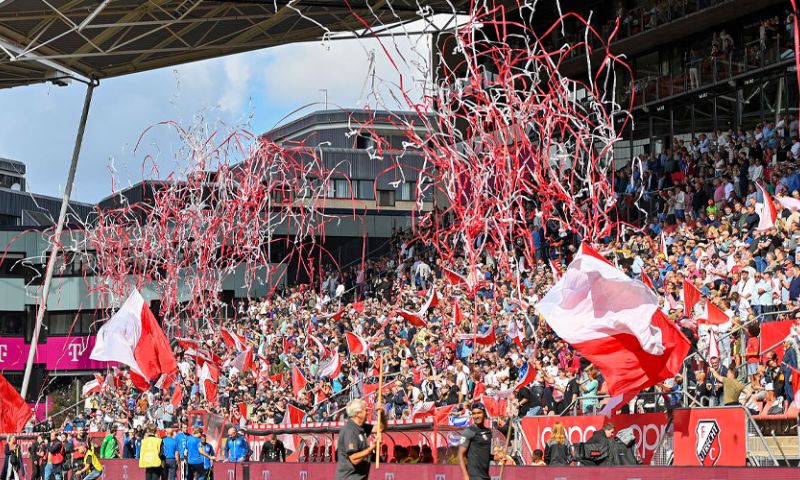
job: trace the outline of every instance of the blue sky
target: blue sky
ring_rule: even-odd
[[[148,132],[140,152],[134,155],[133,149],[141,134],[149,127],[163,121],[175,121],[187,127],[195,120],[221,130],[239,125],[254,133],[266,132],[287,114],[309,103],[319,102],[303,111],[307,113],[324,108],[324,93],[319,90],[327,88],[329,107],[362,107],[369,88],[364,86],[369,72],[370,52],[374,52],[376,76],[386,82],[378,88],[385,96],[398,75],[375,41],[339,40],[324,45],[318,42],[290,45],[106,80],[95,90],[72,198],[87,202],[96,202],[112,193],[112,166],[122,187],[141,180],[144,153],[153,154],[162,178],[177,168],[173,155],[178,141],[168,128],[160,127]],[[74,83],[66,87],[39,85],[0,90],[0,156],[26,162],[28,190],[59,197],[63,189],[85,91],[83,84]],[[409,58],[409,40],[398,41],[399,49]],[[421,53],[427,55],[426,40],[415,40]],[[409,77],[414,66],[402,70]]]

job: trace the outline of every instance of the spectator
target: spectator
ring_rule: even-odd
[[[21,480],[25,478],[25,468],[23,460],[22,449],[18,443],[15,435],[10,435],[7,439],[4,450],[4,458],[2,471],[0,473],[0,478],[7,480]]]
[[[547,440],[544,452],[544,460],[547,465],[552,466],[567,466],[571,464],[573,459],[572,451],[572,447],[566,435],[566,430],[561,422],[557,422],[553,425],[550,438]]]

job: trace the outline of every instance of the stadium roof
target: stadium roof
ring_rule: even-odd
[[[387,26],[420,19],[419,6],[415,0],[368,1],[298,0],[245,0],[228,2],[197,0],[0,0],[0,88],[50,81],[57,83],[65,76],[101,79],[295,42],[320,40],[328,29],[332,32],[352,32],[359,35],[368,35],[354,13],[371,23],[376,31],[384,31]],[[444,0],[422,2],[432,12],[453,13],[452,3]],[[457,0],[451,2],[461,8],[468,2]]]

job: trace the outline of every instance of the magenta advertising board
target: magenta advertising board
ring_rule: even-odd
[[[90,359],[90,355],[96,340],[96,336],[79,337],[48,337],[46,347],[46,368],[49,370],[89,370],[104,369],[109,366],[109,362],[99,361]]]
[[[49,337],[44,344],[39,344],[34,364],[44,364],[48,370],[101,370],[117,364],[113,362],[106,362],[96,361],[89,358],[96,340],[95,336],[74,336],[70,337]],[[24,370],[30,345],[25,343],[22,337],[0,337],[0,371],[20,371]]]
[[[23,338],[19,337],[0,337],[0,371],[5,370],[24,370],[30,346],[31,345],[25,343]],[[35,363],[42,363],[44,358],[44,348],[38,348]]]

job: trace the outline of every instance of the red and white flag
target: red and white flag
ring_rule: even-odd
[[[794,211],[800,210],[800,199],[796,199],[792,197],[775,197],[778,201],[783,207],[788,209]]]
[[[666,260],[668,257],[668,250],[667,246],[666,237],[664,231],[662,230],[660,237],[659,253],[663,255]]]
[[[231,366],[236,368],[243,374],[253,369],[254,363],[254,356],[252,348],[248,347],[237,355],[232,362]]]
[[[218,399],[218,391],[217,386],[219,378],[219,370],[209,362],[207,362],[199,369],[198,376],[199,389],[206,399],[206,400],[212,404],[216,404]]]
[[[656,290],[651,280],[644,270],[642,270],[641,273],[641,277],[642,283],[652,290],[654,293]]]
[[[83,385],[82,389],[82,393],[84,397],[88,396],[95,393],[99,393],[103,390],[104,382],[103,378],[100,374],[96,373],[94,375],[94,379],[87,382]]]
[[[525,338],[525,331],[524,326],[520,326],[516,318],[512,317],[508,321],[507,334],[520,349],[524,348],[522,342]]]
[[[232,332],[226,329],[221,329],[220,333],[224,343],[229,347],[234,349],[237,351],[243,351],[246,347],[246,338],[234,332]]]
[[[418,312],[410,312],[404,309],[398,310],[396,313],[402,317],[411,324],[420,328],[426,327],[427,323],[426,316],[428,311],[435,299],[438,305],[438,297],[436,291],[432,288],[429,292],[426,301]]]
[[[456,335],[456,340],[471,340],[478,344],[483,345],[494,345],[496,342],[496,337],[494,325],[492,325],[488,331],[480,334],[460,334]]]
[[[454,299],[453,315],[453,319],[454,323],[456,326],[460,325],[464,318],[462,310],[458,301],[458,299]]]
[[[556,281],[560,280],[561,276],[561,274],[557,268],[556,267],[552,260],[551,261],[550,259],[549,264],[553,277]]]
[[[413,408],[411,416],[412,420],[422,419],[433,415],[435,411],[435,402],[431,401],[421,402]]]
[[[319,378],[326,378],[333,379],[338,377],[341,373],[341,363],[338,351],[334,351],[329,360],[325,364],[321,364],[317,372]]]
[[[90,355],[90,359],[102,361],[115,361],[129,366],[132,373],[138,375],[147,381],[157,380],[163,373],[171,373],[177,369],[177,363],[167,338],[153,314],[138,291],[134,289],[122,306],[98,331],[96,343]]]
[[[611,264],[585,243],[561,279],[536,306],[556,334],[573,346],[582,356],[598,367],[606,380],[610,395],[618,395],[635,390],[639,391],[674,376],[680,370],[689,348],[689,342],[661,310],[655,293],[640,282],[633,280]]]
[[[33,415],[33,411],[12,385],[0,373],[0,432],[7,433],[20,433]]]
[[[315,336],[310,333],[307,333],[307,339],[314,343],[320,355],[320,358],[323,359],[328,358],[329,354],[327,350],[321,340],[320,340]]]
[[[709,340],[708,353],[707,357],[708,359],[716,357],[716,358],[720,358],[720,353],[718,341],[715,333],[713,330],[709,330]]]
[[[766,230],[775,226],[778,214],[774,201],[768,193],[760,184],[756,183],[756,185],[763,198],[763,202],[757,206],[756,212],[759,216],[759,222],[756,228],[757,231]]]
[[[724,311],[707,299],[703,298],[700,291],[688,281],[684,280],[683,288],[684,296],[684,312],[685,316],[696,319],[700,323],[704,323],[712,325],[719,325],[727,322],[731,319],[726,315]]]
[[[171,398],[171,402],[170,402],[173,407],[178,407],[181,403],[183,399],[183,386],[179,382],[175,388]]]
[[[299,394],[305,387],[308,382],[300,369],[296,365],[292,365],[292,373],[291,377],[292,381],[292,389],[295,399]]]
[[[352,332],[345,332],[345,335],[349,350],[350,354],[353,355],[366,354],[369,350],[369,343],[362,337]]]

